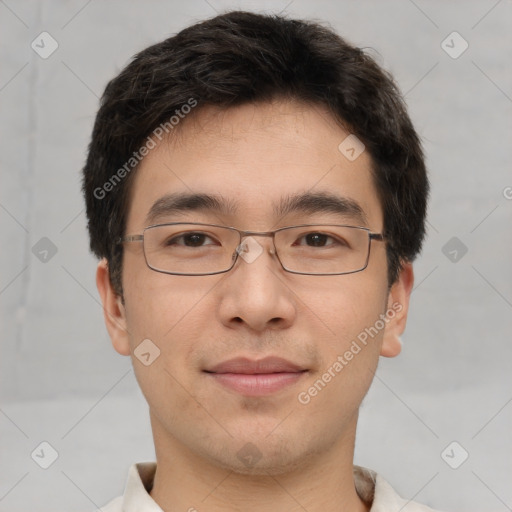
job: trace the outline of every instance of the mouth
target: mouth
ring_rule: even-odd
[[[236,358],[223,362],[203,371],[217,383],[229,389],[245,396],[262,396],[275,393],[298,382],[307,373],[308,369],[284,359],[276,357],[269,357],[259,360],[253,360],[246,358]]]

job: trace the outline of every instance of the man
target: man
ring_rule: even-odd
[[[412,263],[422,245],[429,187],[420,144],[392,78],[368,56],[318,24],[243,12],[231,12],[195,25],[141,52],[104,90],[83,175],[92,251],[100,258],[96,278],[113,347],[122,355],[131,355],[136,377],[148,402],[157,462],[135,464],[130,470],[125,494],[105,506],[103,511],[270,511],[427,511],[432,509],[401,499],[378,474],[352,464],[359,406],[370,386],[380,356],[395,357],[400,351],[413,281]]]

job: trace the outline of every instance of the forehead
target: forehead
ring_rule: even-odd
[[[271,103],[249,104],[227,109],[203,107],[188,118],[183,119],[172,137],[157,144],[141,162],[132,181],[127,223],[127,231],[142,229],[152,222],[170,205],[169,213],[182,213],[191,214],[195,211],[205,216],[209,208],[220,220],[250,229],[267,229],[283,213],[294,215],[291,206],[306,205],[302,210],[303,214],[314,213],[316,203],[319,213],[326,203],[332,214],[342,202],[354,213],[359,209],[358,224],[364,222],[374,231],[382,228],[382,214],[371,172],[372,160],[365,150],[356,159],[350,159],[338,148],[350,134],[338,125],[326,110],[318,106],[289,101],[277,101]]]

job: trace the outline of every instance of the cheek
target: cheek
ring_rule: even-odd
[[[339,276],[339,286],[332,286],[332,283],[317,286],[314,294],[304,295],[306,306],[315,313],[318,318],[316,322],[320,334],[316,342],[318,349],[321,353],[321,365],[309,383],[314,389],[305,390],[309,396],[315,397],[321,394],[322,398],[315,398],[319,407],[335,407],[341,415],[340,403],[345,401],[347,411],[353,409],[347,402],[353,402],[354,407],[362,400],[370,385],[378,362],[385,325],[381,318],[383,314],[387,296],[385,282],[372,279],[370,275],[364,280],[362,274]],[[306,294],[304,290],[297,294]]]
[[[387,291],[385,278],[378,272],[375,276],[368,267],[364,272],[338,276],[324,280],[316,277],[314,283],[305,280],[293,286],[294,293],[299,297],[301,304],[304,327],[311,327],[314,321],[317,331],[327,342],[327,346],[332,354],[343,350],[366,329],[374,325],[384,311],[387,300]]]
[[[169,425],[179,424],[179,415],[188,414],[194,417],[201,414],[201,407],[189,397],[195,393],[197,366],[194,366],[194,347],[204,334],[206,326],[206,313],[200,309],[202,305],[201,298],[208,291],[196,286],[177,284],[175,278],[167,279],[163,274],[159,283],[149,279],[135,279],[125,288],[126,312],[134,371],[141,390],[154,413]]]
[[[194,339],[198,339],[198,335],[201,331],[200,321],[205,320],[205,313],[201,309],[201,299],[205,292],[201,288],[197,287],[170,285],[173,287],[152,286],[148,283],[144,283],[130,294],[126,290],[126,314],[132,349],[134,349],[141,340],[149,338],[158,346],[163,355],[174,357],[190,348],[188,346]]]
[[[170,336],[177,326],[184,321],[189,313],[193,314],[202,297],[207,290],[203,290],[205,283],[199,283],[195,278],[168,275],[151,270],[146,265],[143,255],[140,251],[126,254],[123,272],[123,286],[125,293],[127,319],[131,340],[135,345],[145,338],[153,339],[157,343],[165,344],[165,340]]]
[[[297,396],[298,402],[305,405],[305,411],[309,411],[312,415],[320,414],[329,418],[328,427],[335,431],[356,413],[372,382],[379,358],[383,332],[371,330],[382,312],[380,307],[368,308],[368,302],[363,308],[360,303],[345,304],[342,311],[333,307],[331,301],[329,309],[323,309],[325,315],[329,315],[329,328],[336,333],[325,337],[323,346],[317,345],[322,354],[322,363]]]

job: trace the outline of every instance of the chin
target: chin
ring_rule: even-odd
[[[262,476],[276,476],[293,472],[297,470],[303,469],[311,463],[312,455],[320,450],[310,447],[302,447],[300,443],[288,442],[276,438],[273,443],[263,437],[253,441],[237,441],[225,449],[209,456],[213,464],[221,468],[241,475]],[[233,445],[241,447],[233,450]]]

